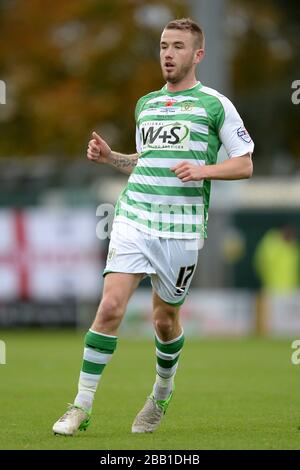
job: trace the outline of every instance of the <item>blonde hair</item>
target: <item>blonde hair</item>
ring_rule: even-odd
[[[170,21],[165,27],[165,29],[177,29],[183,31],[190,31],[193,35],[195,39],[195,48],[198,49],[203,49],[205,46],[205,40],[204,33],[201,27],[195,22],[192,19],[188,18],[181,18],[183,19],[178,19]]]

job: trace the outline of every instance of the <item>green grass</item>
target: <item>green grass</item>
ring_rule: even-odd
[[[133,435],[130,430],[132,421],[151,390],[155,372],[154,348],[151,341],[131,341],[120,339],[118,348],[112,361],[106,369],[95,400],[91,426],[87,431],[78,433],[73,437],[53,436],[51,431],[53,423],[65,410],[68,402],[74,400],[81,361],[83,334],[67,331],[7,331],[0,333],[0,338],[6,342],[7,352],[7,365],[0,365],[1,406],[0,449],[120,449],[124,450],[141,449],[177,449],[300,449],[299,366],[293,366],[290,361],[291,340],[187,340],[178,371],[174,398],[160,428],[156,433],[148,435]]]

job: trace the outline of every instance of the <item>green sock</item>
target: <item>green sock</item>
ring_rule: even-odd
[[[172,340],[165,342],[159,339],[157,334],[155,338],[157,363],[156,366],[156,381],[153,387],[152,395],[157,400],[165,400],[168,398],[174,387],[174,376],[175,376],[181,351],[184,343],[184,334],[183,330],[180,336]]]
[[[78,386],[78,393],[73,404],[89,410],[91,410],[95,393],[105,367],[112,357],[112,355],[117,345],[117,337],[100,333],[90,330],[89,330],[85,337],[85,344],[82,367],[80,374]]]

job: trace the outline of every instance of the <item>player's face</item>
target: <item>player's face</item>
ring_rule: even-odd
[[[191,32],[187,31],[165,29],[162,33],[160,47],[160,59],[163,76],[166,81],[174,84],[180,82],[187,76],[194,73],[196,64],[200,61],[199,52],[200,50],[195,48],[195,37]]]

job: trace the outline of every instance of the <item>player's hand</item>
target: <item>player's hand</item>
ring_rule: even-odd
[[[112,153],[111,149],[108,145],[105,140],[104,140],[94,131],[93,130],[92,137],[93,137],[89,142],[87,152],[87,158],[91,161],[98,163],[109,163],[109,159]]]
[[[175,166],[170,168],[182,182],[195,181],[199,181],[205,179],[205,166],[201,166],[186,162],[182,161]]]

